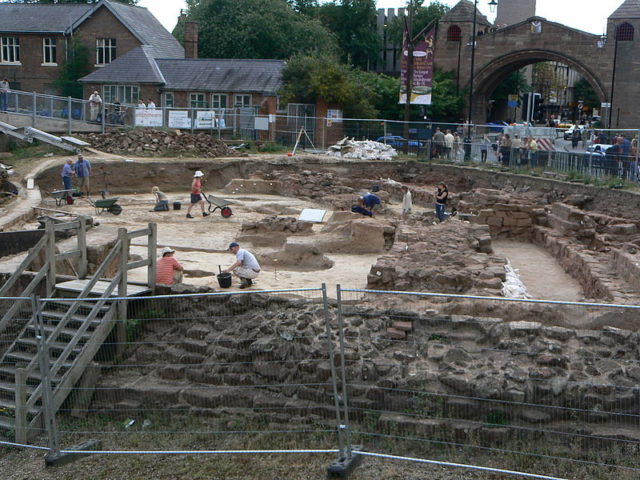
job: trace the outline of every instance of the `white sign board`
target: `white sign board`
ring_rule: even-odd
[[[318,223],[322,223],[324,217],[326,213],[326,210],[318,209],[303,209],[299,216],[298,221],[304,221]]]
[[[601,102],[601,108],[609,108],[611,107],[611,103],[607,102],[603,102],[602,104]]]
[[[254,120],[254,128],[255,130],[268,131],[269,129],[269,118],[267,117],[255,117]]]
[[[163,110],[147,109],[135,109],[135,126],[156,127],[163,127]]]
[[[195,129],[210,129],[215,128],[215,111],[196,111]]]
[[[168,124],[169,128],[187,129],[191,129],[191,120],[189,117],[189,111],[169,110]]]

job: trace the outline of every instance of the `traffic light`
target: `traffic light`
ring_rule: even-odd
[[[543,98],[540,93],[533,93],[533,113],[532,117],[539,122],[543,119]]]
[[[522,107],[522,120],[526,122],[528,122],[529,118],[529,111],[530,99],[531,93],[523,93],[521,97],[522,103],[521,101]]]

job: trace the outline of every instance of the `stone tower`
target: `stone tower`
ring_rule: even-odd
[[[536,4],[536,0],[499,0],[497,11],[497,16],[494,24],[499,28],[505,26],[514,24],[535,16]]]

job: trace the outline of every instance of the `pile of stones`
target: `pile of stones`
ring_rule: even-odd
[[[92,147],[108,153],[123,154],[129,154],[140,156],[185,155],[205,157],[229,157],[240,156],[241,154],[229,147],[222,141],[214,138],[210,135],[205,133],[192,134],[175,130],[160,130],[149,128],[126,130],[122,130],[87,135],[84,140],[90,143]]]

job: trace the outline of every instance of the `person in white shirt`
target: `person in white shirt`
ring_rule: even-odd
[[[142,100],[139,100],[137,105],[137,109],[145,109],[146,107],[146,106]]]
[[[150,99],[149,98],[146,108],[150,110],[154,110],[156,107],[155,103]]]
[[[261,270],[259,263],[253,254],[246,250],[240,248],[240,246],[236,241],[229,244],[228,250],[236,256],[236,262],[224,271],[227,272],[231,272],[240,278],[241,282],[239,288],[243,289],[252,285],[252,279],[255,279],[259,274]]]
[[[411,213],[412,207],[412,194],[407,186],[403,186],[402,189],[403,193],[402,206],[402,214],[403,218],[407,216]]]
[[[99,116],[102,104],[102,100],[97,90],[91,94],[89,98],[90,114],[90,121],[94,122],[98,121],[98,116]]]

